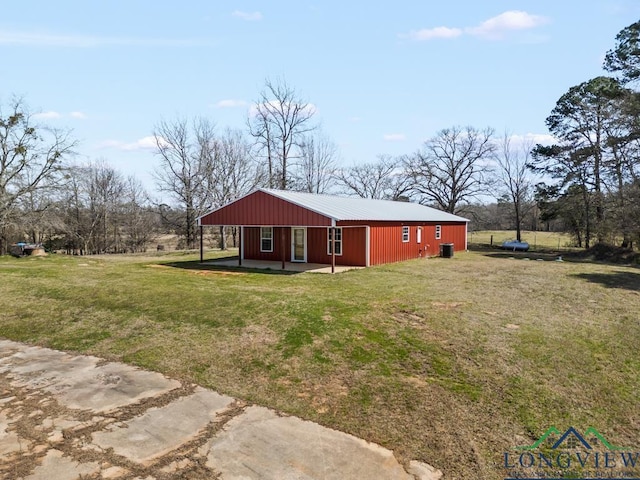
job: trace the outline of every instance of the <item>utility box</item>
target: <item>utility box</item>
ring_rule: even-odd
[[[440,256],[444,258],[452,258],[454,254],[454,244],[452,243],[444,243],[440,244]]]

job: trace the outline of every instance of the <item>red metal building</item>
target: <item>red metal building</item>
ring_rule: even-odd
[[[199,226],[240,226],[240,262],[244,259],[363,266],[368,266],[439,254],[441,244],[453,244],[454,250],[467,250],[467,219],[431,208],[412,203],[344,197],[266,189],[260,189],[206,214],[198,219]]]

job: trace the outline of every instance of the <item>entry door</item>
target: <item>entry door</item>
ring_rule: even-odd
[[[306,228],[292,228],[292,262],[306,262]]]

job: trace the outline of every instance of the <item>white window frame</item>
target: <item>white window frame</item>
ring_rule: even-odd
[[[335,242],[336,246],[336,251],[335,256],[342,256],[343,249],[342,248],[342,244],[343,234],[342,227],[334,227],[336,232],[336,238]],[[327,254],[331,257],[331,231],[332,227],[327,228]]]
[[[436,225],[435,228],[435,238],[436,240],[441,239],[441,225]]]
[[[260,227],[260,252],[270,253],[273,252],[273,237],[274,233],[273,231],[273,227]],[[265,240],[269,240],[270,242],[271,248],[269,249],[264,249],[263,246],[263,241]],[[270,232],[270,236],[265,238],[264,234],[266,230]]]
[[[402,241],[403,243],[407,243],[410,242],[410,227],[408,226],[403,226],[402,229]]]

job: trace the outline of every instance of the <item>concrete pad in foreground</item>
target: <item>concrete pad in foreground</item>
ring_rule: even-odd
[[[381,480],[415,480],[415,476],[407,473],[389,450],[350,435],[323,427],[317,424],[294,417],[281,417],[271,410],[261,407],[250,407],[241,415],[234,418],[226,424],[224,430],[213,439],[208,446],[207,466],[221,473],[221,480],[318,480],[372,479]]]
[[[63,452],[56,450],[49,450],[43,460],[41,465],[36,468],[33,473],[25,478],[28,480],[78,480],[86,476],[96,474],[100,469],[99,465],[95,462],[81,463],[75,461],[67,457],[63,456]]]
[[[141,370],[121,363],[112,362],[100,365],[101,360],[91,356],[74,356],[50,349],[37,347],[26,347],[16,343],[21,349],[11,355],[0,358],[0,373],[7,373],[11,379],[12,385],[26,387],[33,390],[41,389],[52,393],[61,404],[70,409],[91,410],[95,412],[105,412],[136,403],[143,399],[163,394],[181,386],[178,381],[169,379],[158,373]],[[0,350],[11,350],[11,342],[4,341]]]
[[[92,436],[94,444],[103,449],[112,448],[116,454],[126,457],[130,460],[142,464],[149,464],[154,460],[178,448],[182,445],[195,438],[221,413],[232,403],[233,399],[198,387],[194,394],[178,399],[163,407],[157,408],[151,408],[144,414],[126,422],[120,427],[109,427],[104,431],[95,432]]]
[[[0,459],[4,459],[10,457],[8,456],[28,449],[30,442],[26,440],[21,441],[16,433],[9,430],[10,419],[0,410]]]

